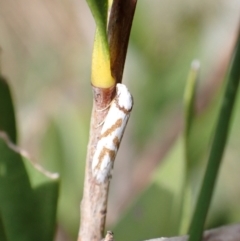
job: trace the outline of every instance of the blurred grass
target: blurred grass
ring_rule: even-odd
[[[31,162],[28,158],[24,157],[12,147],[7,140],[7,135],[4,136],[2,131],[0,138],[0,154],[1,152],[0,165],[1,172],[0,179],[0,205],[1,212],[0,220],[1,232],[0,234],[1,240],[16,240],[23,241],[39,239],[49,241],[53,240],[55,233],[57,206],[59,186],[59,180],[58,175],[42,172],[35,166]]]
[[[240,29],[238,32],[236,43],[229,66],[228,71],[228,75],[226,79],[226,85],[222,101],[221,102],[221,108],[219,112],[218,117],[215,128],[214,127],[215,131],[209,154],[208,162],[201,188],[196,205],[189,231],[191,241],[200,240],[202,239],[206,219],[212,198],[214,192],[214,188],[216,184],[220,166],[222,162],[223,156],[227,143],[228,137],[230,134],[230,130],[233,110],[238,90],[240,75],[239,67],[240,63]]]
[[[29,2],[25,0],[16,1],[0,1],[0,44],[3,50],[2,59],[2,72],[10,80],[15,101],[19,126],[19,142],[40,162],[44,161],[44,166],[52,171],[59,171],[62,176],[62,183],[58,213],[59,222],[62,229],[74,240],[77,234],[79,207],[81,197],[84,164],[88,138],[88,131],[92,100],[90,81],[90,73],[94,28],[94,21],[85,1],[39,1]],[[212,100],[197,117],[190,137],[191,157],[194,161],[191,177],[195,195],[199,187],[198,182],[203,170],[212,132],[212,126],[216,117],[216,112],[221,89],[222,76],[214,77],[218,68],[227,59],[238,23],[237,3],[233,0],[220,2],[216,0],[202,2],[182,0],[160,1],[151,0],[147,1],[139,1],[136,9],[123,79],[123,83],[127,84],[134,97],[135,104],[123,142],[121,146],[112,181],[108,214],[111,227],[119,228],[115,210],[125,201],[128,194],[128,183],[131,183],[134,170],[138,167],[140,158],[149,146],[160,145],[152,142],[156,136],[163,138],[173,129],[171,118],[176,111],[182,112],[182,100],[186,78],[191,61],[197,57],[201,62],[201,71],[199,88],[197,92],[197,101],[208,99]],[[240,195],[237,185],[239,181],[237,172],[239,155],[239,123],[240,113],[236,112],[235,119],[216,193],[208,221],[208,226],[239,220],[240,211],[237,205]],[[130,200],[130,203],[143,203],[161,187],[157,179],[163,175],[165,181],[171,183],[181,178],[181,173],[173,163],[172,170],[163,171],[160,164],[151,180],[146,180],[144,192],[139,194],[136,198],[143,196],[143,200]],[[177,227],[166,226],[157,231],[156,235],[169,235],[177,232]],[[180,158],[174,144],[165,160],[172,163]],[[145,225],[142,229],[142,237],[150,237],[156,233],[144,233],[149,228]],[[174,195],[173,202],[179,203],[180,192]],[[177,123],[182,122],[182,115],[173,120]],[[145,206],[155,208],[154,203]],[[181,143],[180,136],[176,143]],[[167,199],[168,195],[159,198]],[[156,197],[163,195],[159,192]],[[124,222],[125,228],[129,224]],[[240,106],[238,101],[236,109]],[[123,227],[120,220],[119,226]],[[172,191],[166,189],[166,193]],[[125,203],[124,208],[129,205]]]

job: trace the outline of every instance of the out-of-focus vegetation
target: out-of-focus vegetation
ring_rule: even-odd
[[[28,155],[16,145],[17,141],[16,121],[13,102],[8,82],[0,73],[0,160],[0,240],[5,241],[20,240],[18,241],[39,240],[51,241],[55,236],[55,231],[58,195],[59,191],[59,175],[51,173],[46,171],[38,165],[31,162]]]
[[[179,232],[181,196],[181,189],[184,181],[183,124],[183,111],[182,100],[188,72],[192,60],[198,58],[201,62],[201,71],[197,92],[197,117],[193,125],[191,135],[191,158],[194,162],[191,171],[191,186],[194,191],[193,200],[198,191],[203,172],[222,91],[224,76],[235,38],[238,26],[240,3],[234,0],[190,1],[179,1],[139,0],[137,6],[134,19],[123,80],[134,96],[135,104],[116,162],[110,192],[108,215],[108,226],[114,230],[116,240],[140,240],[160,236],[175,235]],[[31,1],[23,0],[17,1],[1,1],[0,2],[0,44],[3,51],[1,58],[1,71],[9,80],[14,98],[18,124],[20,146],[27,150],[35,160],[51,171],[59,172],[61,176],[60,198],[58,207],[59,239],[64,236],[71,240],[76,240],[79,223],[79,208],[82,192],[85,156],[87,146],[92,97],[90,82],[90,71],[94,29],[94,21],[85,1]],[[238,101],[228,144],[220,174],[217,188],[208,219],[207,228],[240,220],[239,200],[240,196],[239,181],[239,124],[240,115]],[[194,202],[188,205],[191,213]]]

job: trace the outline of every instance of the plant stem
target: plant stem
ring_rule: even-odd
[[[108,24],[108,31],[106,34],[108,37],[110,56],[108,56],[106,52],[102,51],[106,45],[100,45],[106,43],[100,39],[106,35],[101,32],[97,37],[99,37],[98,42],[95,44],[96,52],[93,56],[94,64],[93,68],[94,76],[94,82],[92,74],[92,81],[94,96],[94,101],[91,119],[90,134],[86,164],[83,198],[81,204],[81,223],[78,241],[98,241],[102,239],[105,227],[105,223],[107,211],[107,207],[108,193],[110,181],[100,184],[96,183],[92,175],[92,160],[98,142],[100,138],[100,133],[103,126],[98,124],[103,122],[108,112],[108,108],[115,93],[115,86],[116,82],[121,82],[131,27],[137,0],[114,0]],[[99,0],[87,0],[95,16],[96,23],[101,20],[102,7]],[[106,79],[110,79],[107,85],[102,85],[102,81],[106,81]],[[111,63],[107,63],[109,59]]]
[[[90,133],[90,137],[88,145],[88,152],[86,160],[85,175],[83,196],[81,204],[81,224],[79,234],[78,241],[98,241],[102,239],[104,233],[106,216],[107,212],[107,205],[109,185],[109,181],[105,183],[100,184],[96,184],[96,183],[92,175],[92,160],[95,150],[98,141],[100,136],[100,133],[102,126],[98,124],[103,122],[108,112],[108,108],[106,108],[110,103],[112,99],[114,88],[106,89],[102,89],[93,87],[94,95],[94,101],[91,119]]]
[[[108,37],[110,53],[111,65],[111,72],[117,83],[121,83],[126,56],[129,39],[133,19],[137,2],[137,0],[114,0],[112,6],[108,27]]]

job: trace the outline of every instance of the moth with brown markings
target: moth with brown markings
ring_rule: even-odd
[[[123,135],[133,106],[133,100],[132,96],[125,85],[120,83],[116,85],[116,95],[111,104],[109,108],[109,111],[105,119],[102,127],[101,134],[94,153],[92,163],[92,173],[94,178],[96,182],[100,184],[106,182],[110,177],[116,155]]]

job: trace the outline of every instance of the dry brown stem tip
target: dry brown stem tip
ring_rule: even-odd
[[[107,233],[104,239],[101,240],[104,241],[114,241],[114,236],[112,235],[114,235],[112,231],[107,231]]]

